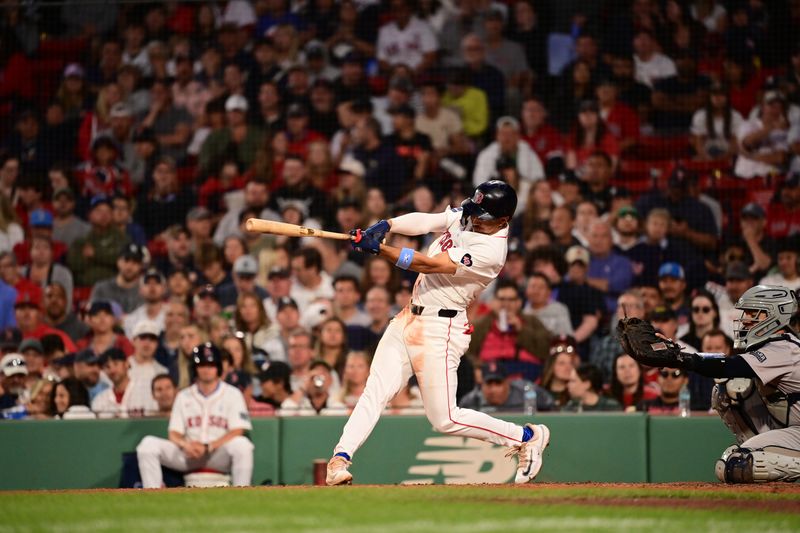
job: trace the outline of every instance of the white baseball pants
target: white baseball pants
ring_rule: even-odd
[[[407,383],[412,375],[416,374],[427,417],[437,432],[474,438],[505,446],[519,445],[523,435],[523,428],[474,410],[459,408],[456,404],[457,370],[461,357],[469,346],[468,322],[464,311],[452,318],[443,318],[426,308],[423,315],[413,315],[406,307],[392,320],[378,345],[365,389],[344,428],[334,453],[346,453],[352,457],[369,436],[387,404]]]
[[[188,459],[176,444],[166,439],[150,436],[146,436],[136,448],[140,473],[144,488],[161,488],[163,484],[161,465],[183,472],[206,468],[231,473],[233,486],[250,486],[252,477],[254,444],[244,436],[238,436],[232,439],[206,457],[195,459]]]

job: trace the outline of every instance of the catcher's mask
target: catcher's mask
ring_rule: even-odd
[[[797,310],[797,302],[796,295],[790,290],[784,287],[763,285],[758,285],[747,290],[736,303],[735,308],[742,311],[740,318],[734,321],[734,348],[745,350],[757,343],[767,339],[776,332],[782,329],[788,328],[792,317]]]

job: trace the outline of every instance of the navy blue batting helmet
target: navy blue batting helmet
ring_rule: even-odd
[[[471,197],[462,202],[463,214],[465,218],[474,216],[482,220],[492,220],[504,217],[513,217],[517,204],[517,196],[515,190],[506,182],[498,180],[492,180],[483,183],[478,186]]]
[[[222,359],[222,355],[219,349],[211,342],[206,342],[197,346],[193,350],[193,362],[195,369],[199,366],[204,365],[215,365],[218,371],[218,376],[222,376],[223,372]]]

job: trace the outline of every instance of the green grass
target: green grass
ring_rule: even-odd
[[[204,531],[292,531],[358,533],[450,532],[569,531],[672,531],[767,532],[800,530],[800,514],[775,510],[780,505],[790,505],[796,512],[800,494],[741,491],[722,489],[718,491],[693,491],[682,487],[675,490],[661,487],[545,486],[538,487],[442,486],[408,487],[313,487],[144,491],[27,492],[0,493],[0,531],[48,531],[71,532],[102,531]],[[638,498],[669,498],[658,506],[616,505],[617,499],[634,501]],[[725,509],[689,509],[687,501],[712,500]],[[750,508],[758,502],[773,506],[772,511]],[[597,498],[613,498],[615,502],[601,501]]]

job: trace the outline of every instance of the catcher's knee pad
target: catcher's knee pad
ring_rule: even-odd
[[[789,455],[766,450],[751,450],[734,445],[725,450],[715,466],[715,472],[718,479],[723,482],[730,483],[753,483],[783,481],[793,482],[800,479],[800,455]]]
[[[711,406],[721,416],[730,409],[730,399],[725,392],[724,388],[724,384],[717,383],[712,389]]]

